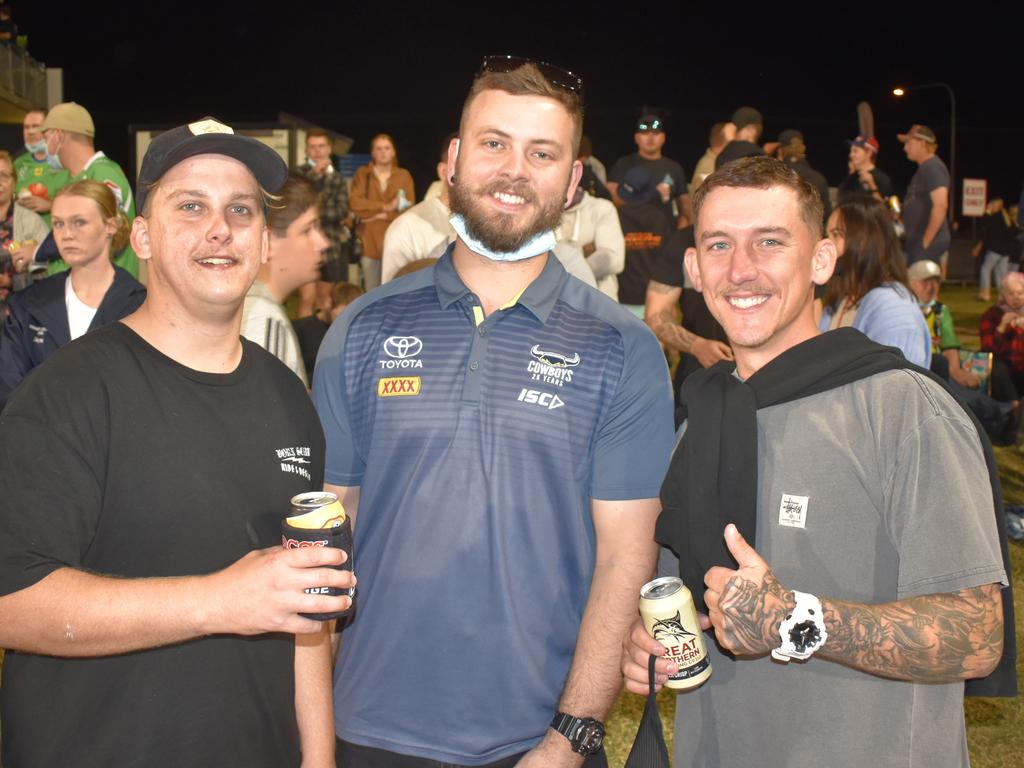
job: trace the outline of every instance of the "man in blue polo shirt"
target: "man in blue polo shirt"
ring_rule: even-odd
[[[663,357],[654,336],[636,319],[602,295],[569,276],[551,253],[557,223],[582,174],[577,155],[582,119],[579,79],[550,66],[501,57],[486,59],[465,103],[459,134],[449,151],[452,224],[459,237],[435,266],[388,284],[354,302],[331,328],[319,355],[312,393],[328,438],[326,487],[341,494],[355,522],[355,558],[361,589],[355,621],[344,630],[334,690],[339,766],[553,766],[605,766],[601,723],[620,689],[619,647],[656,558],[652,538],[660,488],[672,442],[671,392]]]

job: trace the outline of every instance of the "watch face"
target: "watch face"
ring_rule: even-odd
[[[588,755],[596,753],[601,747],[603,743],[604,729],[600,723],[591,719],[585,719],[581,724],[575,740],[576,751],[581,754]]]
[[[794,625],[790,631],[790,640],[797,651],[802,653],[817,646],[821,638],[821,634],[819,629],[813,621],[807,620]]]

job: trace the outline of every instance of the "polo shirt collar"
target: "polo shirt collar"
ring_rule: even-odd
[[[546,264],[542,272],[533,282],[529,284],[520,296],[517,303],[522,305],[545,324],[569,276],[553,251],[549,251]],[[455,246],[454,242],[449,245],[435,267],[435,284],[439,301],[443,309],[447,309],[454,303],[469,294],[469,290],[459,277],[452,260],[452,253]]]

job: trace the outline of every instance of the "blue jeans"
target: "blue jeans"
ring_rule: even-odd
[[[1009,257],[1000,254],[993,251],[987,251],[984,256],[981,268],[980,277],[980,288],[981,292],[988,293],[993,283],[994,276],[994,284],[998,289],[1003,278],[1009,272]]]

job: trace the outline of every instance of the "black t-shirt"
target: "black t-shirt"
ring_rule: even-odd
[[[670,231],[669,222],[658,203],[650,203],[628,204],[617,208],[625,244],[625,267],[618,277],[618,295],[620,304],[641,305],[645,304],[647,287],[651,274],[651,264],[655,254]]]
[[[308,378],[312,381],[316,358],[321,344],[330,326],[318,317],[314,315],[291,321],[295,330]]]
[[[635,166],[643,166],[647,168],[655,184],[667,183],[671,188],[669,199],[660,204],[667,219],[674,222],[676,218],[676,214],[673,208],[673,201],[686,192],[688,182],[684,169],[679,163],[664,156],[657,159],[649,159],[641,157],[638,152],[618,159],[613,166],[608,178],[612,182],[620,184],[624,181],[626,173]]]
[[[911,180],[903,206],[903,222],[906,230],[905,249],[911,262],[927,258],[936,262],[949,247],[951,238],[948,222],[945,218],[938,231],[926,250],[922,242],[932,210],[931,193],[937,189],[950,187],[950,176],[947,168],[940,158],[933,156],[920,165]]]
[[[682,318],[682,327],[703,338],[729,343],[723,329],[708,309],[701,293],[686,286],[683,261],[686,249],[695,246],[693,226],[671,232],[666,238],[652,260],[650,280],[683,289],[679,301]],[[681,384],[685,378],[702,367],[696,357],[682,353],[676,372],[674,383],[677,398]]]
[[[819,194],[823,207],[823,216],[822,225],[826,223],[831,213],[831,201],[828,183],[824,175],[812,168],[805,158],[797,160],[786,160],[787,164],[803,179],[815,187]]]
[[[264,350],[243,339],[243,359],[231,374],[210,374],[188,369],[160,353],[121,323],[95,330],[58,351],[11,399],[0,420],[0,595],[21,590],[63,566],[129,578],[207,574],[222,569],[250,551],[280,543],[280,521],[293,494],[323,488],[324,437],[307,392],[292,372]],[[8,652],[0,695],[4,766],[73,766],[298,766],[300,750],[294,707],[294,637],[287,634],[267,634],[253,637],[213,636],[117,656],[71,659]]]
[[[854,172],[848,175],[840,184],[837,189],[839,202],[858,196],[866,196],[875,197],[869,186],[860,180],[858,173]],[[892,196],[893,190],[891,179],[884,171],[876,167],[869,171],[881,196],[886,199]]]
[[[725,163],[745,157],[764,155],[763,149],[756,144],[743,140],[733,140],[727,144],[715,159],[715,170],[721,168]]]

